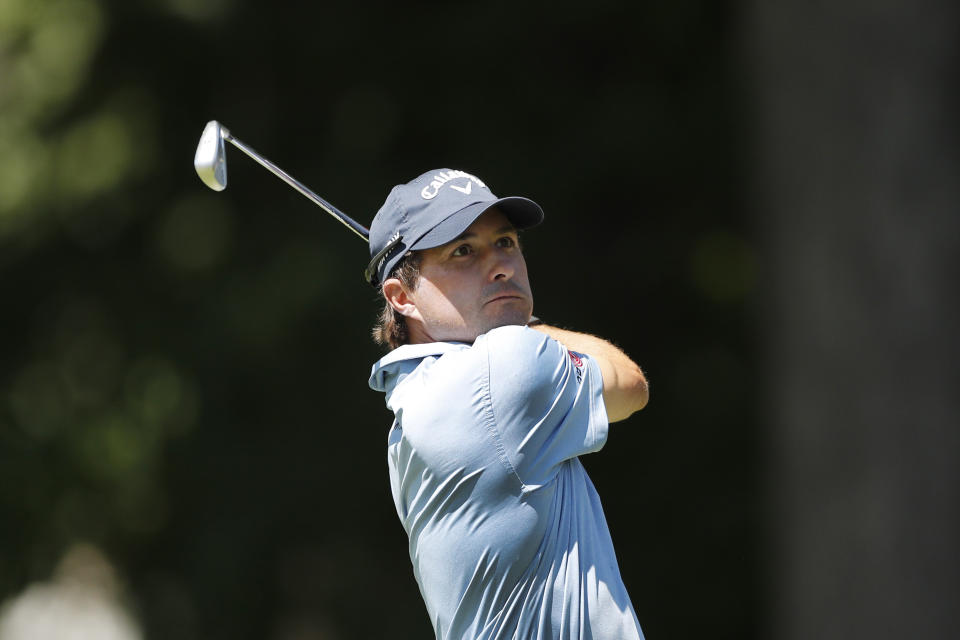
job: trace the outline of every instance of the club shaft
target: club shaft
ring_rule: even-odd
[[[281,179],[339,221],[364,240],[369,242],[369,230],[342,212],[277,166],[231,134],[226,129],[222,129],[222,134],[224,138],[269,171]]]

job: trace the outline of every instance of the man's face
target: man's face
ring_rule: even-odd
[[[495,208],[484,213],[457,239],[439,247],[422,251],[421,276],[415,289],[404,292],[407,303],[401,311],[407,318],[412,343],[458,341],[472,342],[480,335],[496,327],[526,324],[532,312],[533,302],[525,261],[518,242],[517,232],[503,214]]]

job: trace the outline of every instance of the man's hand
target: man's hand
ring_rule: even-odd
[[[603,378],[603,395],[609,422],[616,422],[624,419],[645,406],[648,400],[648,385],[642,370],[620,349],[603,339],[587,334],[566,330],[540,323],[529,327],[545,334],[559,342],[569,349],[586,354],[598,362]]]

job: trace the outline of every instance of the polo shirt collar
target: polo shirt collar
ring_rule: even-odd
[[[409,373],[426,357],[439,357],[446,353],[457,351],[470,347],[470,343],[460,342],[435,342],[429,343],[403,345],[393,350],[378,361],[373,365],[368,383],[371,388],[382,392],[388,390],[388,378],[394,374]]]

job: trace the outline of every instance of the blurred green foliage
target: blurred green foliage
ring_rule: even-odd
[[[231,1],[1,0],[0,5],[0,301],[0,598],[47,576],[69,545],[86,540],[104,549],[130,584],[135,612],[151,638],[425,637],[430,631],[389,496],[383,449],[389,416],[365,379],[379,352],[367,337],[378,303],[361,278],[367,249],[311,205],[239,154],[232,154],[230,190],[218,195],[204,189],[189,165],[204,122],[214,118],[362,222],[369,222],[390,187],[429,168],[454,165],[480,174],[498,194],[531,195],[547,210],[547,225],[524,236],[539,315],[548,321],[608,336],[637,358],[653,380],[651,407],[614,431],[605,452],[585,460],[605,501],[625,580],[649,636],[712,634],[750,638],[756,631],[755,414],[750,304],[759,270],[741,200],[737,70],[732,49],[731,6],[709,2],[562,4],[317,4],[285,8]]]

